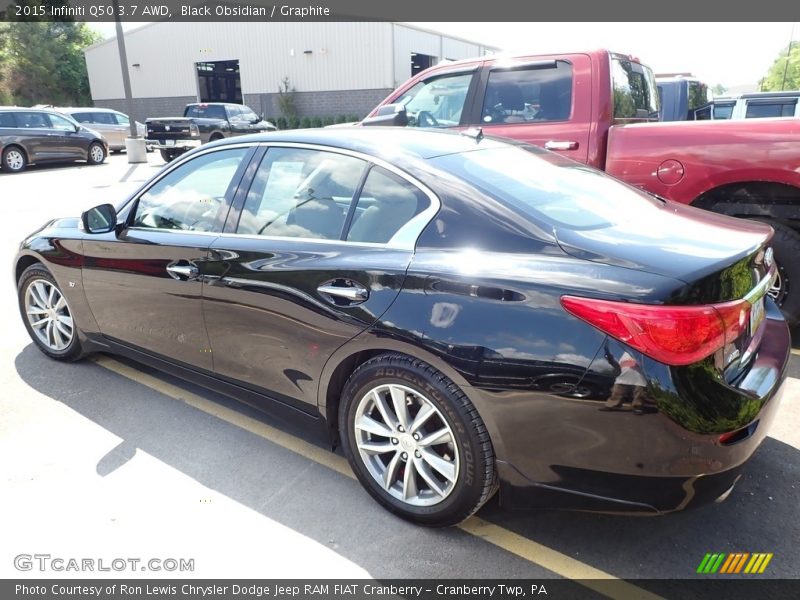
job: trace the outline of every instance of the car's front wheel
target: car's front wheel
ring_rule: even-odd
[[[427,526],[445,526],[457,524],[470,516],[488,500],[496,489],[494,454],[486,427],[471,402],[457,386],[439,371],[420,361],[403,355],[385,354],[374,358],[361,365],[350,377],[343,391],[339,428],[346,456],[360,482],[377,501],[390,511],[408,520]]]
[[[95,165],[101,164],[105,161],[106,157],[106,149],[101,143],[97,142],[93,142],[88,149],[87,160],[88,164]]]
[[[66,297],[49,271],[40,264],[35,264],[25,269],[18,282],[18,298],[20,311],[26,328],[31,338],[40,350],[51,358],[67,361],[75,360],[81,356],[82,350],[72,312]]]

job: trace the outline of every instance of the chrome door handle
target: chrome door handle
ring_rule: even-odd
[[[368,299],[369,293],[367,289],[357,284],[353,284],[349,286],[330,284],[323,284],[318,287],[317,291],[324,296],[329,296],[341,298],[350,302],[362,302]]]
[[[567,150],[574,150],[578,149],[579,145],[578,141],[564,141],[550,140],[545,143],[544,148],[550,150],[564,151]]]
[[[199,274],[199,270],[196,266],[189,264],[171,264],[166,267],[167,272],[175,279],[183,281],[186,280],[193,280],[197,278]]]

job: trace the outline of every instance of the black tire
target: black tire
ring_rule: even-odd
[[[107,154],[105,146],[99,142],[93,142],[89,147],[87,153],[87,163],[91,165],[97,165],[101,164],[106,160]]]
[[[2,153],[2,169],[7,172],[13,173],[17,173],[22,171],[26,168],[28,163],[26,154],[22,149],[16,146],[9,146],[4,149]]]
[[[162,149],[159,151],[163,160],[168,163],[175,159],[179,154],[176,150],[164,150]]]
[[[797,326],[800,322],[800,259],[800,233],[779,222],[768,220],[762,220],[774,228],[775,233],[771,243],[779,275],[778,281],[780,285],[770,294],[776,301],[790,326]]]
[[[211,135],[208,142],[212,142],[224,139],[224,135],[219,133],[214,133],[216,134]]]
[[[440,372],[422,361],[398,354],[385,354],[373,358],[361,365],[349,378],[343,391],[339,414],[339,429],[345,454],[359,481],[373,498],[391,512],[405,519],[424,526],[439,527],[454,525],[466,519],[478,510],[496,491],[497,485],[493,447],[484,423],[469,399],[453,382]],[[423,506],[415,505],[393,495],[378,482],[359,451],[355,422],[359,415],[359,406],[366,402],[371,390],[389,385],[400,386],[418,395],[438,411],[419,430],[423,438],[431,433],[423,429],[433,420],[432,429],[448,427],[455,441],[457,473],[447,494],[439,501],[429,485],[427,492],[435,503]],[[409,460],[413,460],[415,465],[427,461],[419,453],[414,460],[409,449],[406,460],[398,461],[396,486],[400,486]],[[398,454],[405,446],[412,431],[406,432],[395,422],[396,429],[405,439],[390,438],[395,450],[383,451]],[[426,484],[419,470],[412,468],[410,473],[416,473],[414,489],[420,488],[424,494]],[[414,419],[412,396],[406,396],[409,413]],[[379,460],[393,463],[387,457]]]
[[[54,359],[62,361],[73,361],[83,357],[83,352],[79,337],[79,329],[69,306],[67,298],[63,294],[60,287],[51,274],[43,265],[37,263],[28,267],[22,274],[18,282],[18,303],[23,322],[32,340],[43,353]],[[62,348],[55,348],[55,343],[51,345],[46,344],[35,331],[27,312],[26,297],[29,287],[46,282],[64,297],[65,305],[61,311],[56,311],[62,316],[70,316],[72,333],[68,343]],[[54,335],[58,335],[62,342],[65,336],[60,331],[55,334],[49,332],[44,334],[47,338],[55,340]],[[39,331],[44,331],[48,328],[44,327]]]

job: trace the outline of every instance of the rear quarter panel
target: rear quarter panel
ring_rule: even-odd
[[[609,132],[606,172],[626,182],[671,200],[683,203],[691,203],[704,192],[726,184],[755,181],[775,182],[800,187],[800,118],[781,118],[744,121],[703,121],[614,126]],[[680,162],[684,170],[684,176],[675,183],[666,183],[659,178],[658,169],[667,159]]]

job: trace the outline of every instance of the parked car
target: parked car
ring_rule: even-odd
[[[769,224],[777,231],[773,243],[779,276],[770,292],[792,324],[800,323],[800,284],[800,260],[800,177],[800,143],[800,119],[752,119],[735,122],[690,122],[650,123],[658,119],[658,99],[652,71],[635,58],[602,50],[592,52],[509,57],[484,57],[433,67],[415,76],[390,94],[362,123],[405,123],[420,127],[480,127],[486,136],[501,136],[548,148],[575,160],[597,168],[659,196],[721,214],[759,220]]]
[[[126,150],[126,140],[130,135],[130,121],[128,116],[115,110],[97,107],[55,107],[55,111],[69,116],[76,121],[89,127],[101,133],[108,143],[109,149],[112,153]],[[140,137],[145,137],[145,126],[137,120],[136,125],[137,133]],[[148,145],[148,151],[152,151],[152,147]]]
[[[360,482],[379,503],[401,517],[433,527],[454,524],[474,513],[499,487],[502,504],[661,514],[726,496],[769,428],[782,394],[790,346],[787,324],[767,292],[775,275],[768,226],[662,201],[578,163],[533,147],[453,133],[355,127],[284,132],[233,139],[195,150],[172,163],[119,206],[99,205],[77,218],[55,219],[23,240],[14,270],[22,319],[37,348],[56,360],[73,360],[94,351],[119,353],[299,421],[341,445]]]
[[[227,103],[193,103],[186,105],[183,118],[146,118],[147,144],[159,149],[163,159],[168,162],[183,153],[204,143],[215,141],[228,137],[277,130],[276,126],[255,113],[252,109],[244,105]]]
[[[14,107],[0,107],[0,150],[1,166],[4,171],[13,173],[22,171],[30,164],[84,160],[90,164],[100,164],[104,162],[108,152],[107,142],[100,133],[79,124],[69,117],[62,115],[51,110]]]
[[[784,117],[800,117],[800,91],[755,92],[731,96],[719,96],[709,103],[696,109],[694,113],[695,120],[723,119],[742,119]]]

